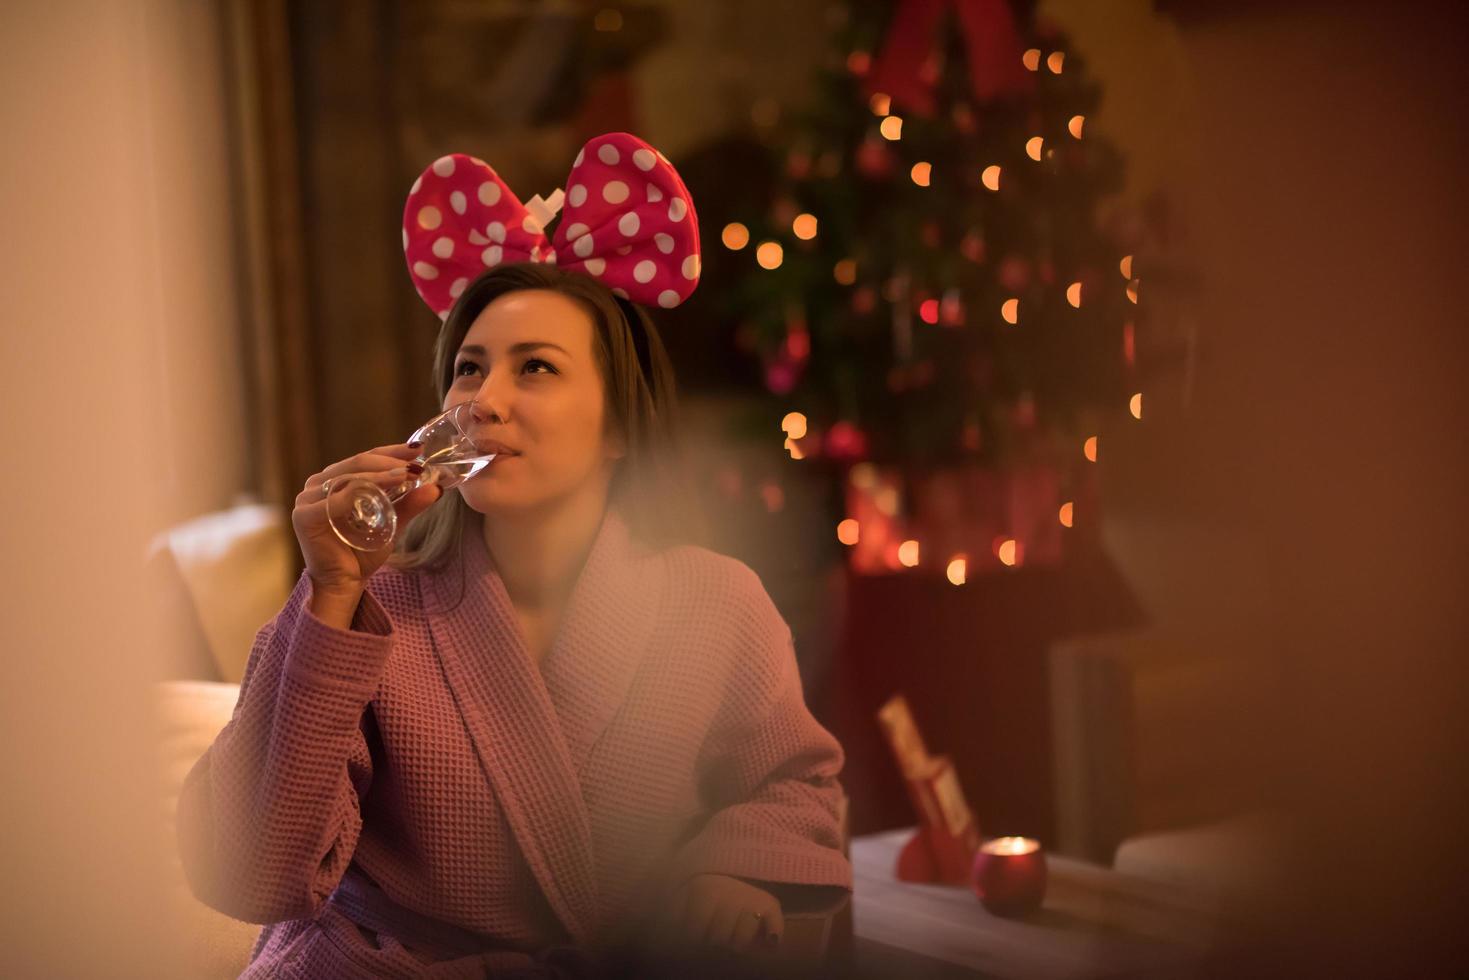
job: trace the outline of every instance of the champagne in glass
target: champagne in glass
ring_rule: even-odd
[[[386,491],[368,476],[353,474],[328,480],[328,520],[335,534],[348,546],[364,551],[376,551],[392,542],[397,529],[397,515],[393,504],[420,486],[432,483],[447,491],[481,472],[497,455],[483,453],[473,442],[470,433],[473,422],[471,405],[465,401],[428,421],[411,435],[409,441],[421,444],[417,462],[423,466],[423,472]]]

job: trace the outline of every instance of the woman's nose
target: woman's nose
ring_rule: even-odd
[[[493,371],[486,378],[471,400],[472,412],[476,421],[482,423],[495,419],[503,422],[506,418],[509,396],[505,387]]]

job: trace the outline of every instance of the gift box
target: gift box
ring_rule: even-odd
[[[1091,469],[1079,468],[1070,473],[1048,463],[1034,463],[998,469],[972,464],[903,468],[864,462],[850,469],[845,485],[846,516],[857,523],[857,537],[848,554],[852,569],[863,574],[884,574],[912,568],[944,573],[955,558],[963,557],[967,574],[1025,564],[1056,564],[1063,559],[1066,535],[1079,520],[1085,523],[1093,511],[1095,488]]]
[[[962,884],[970,881],[974,857],[980,842],[979,829],[965,798],[952,762],[947,756],[929,756],[904,697],[899,695],[887,702],[877,715],[902,772],[917,817],[918,829],[900,853],[895,874],[900,880]]]

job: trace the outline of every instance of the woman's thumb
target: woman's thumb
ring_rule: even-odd
[[[442,488],[435,484],[429,484],[417,488],[404,497],[399,503],[399,518],[400,524],[408,523],[434,503],[442,496]]]

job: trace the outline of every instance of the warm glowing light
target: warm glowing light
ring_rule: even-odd
[[[1094,436],[1087,438],[1084,444],[1084,454],[1087,460],[1093,462],[1097,462],[1098,450],[1098,437]]]
[[[1130,302],[1134,304],[1138,304],[1138,298],[1139,280],[1133,278],[1126,288],[1126,294]]]
[[[1056,74],[1060,74],[1063,69],[1064,58],[1065,56],[1063,52],[1058,51],[1052,53],[1047,59],[1047,66],[1052,73]]]
[[[1039,68],[1040,60],[1042,52],[1038,49],[1032,48],[1023,53],[1023,63],[1026,68],[1031,71],[1037,71]]]
[[[784,492],[781,486],[773,481],[768,481],[760,487],[760,493],[768,511],[772,513],[782,510],[785,502]]]
[[[964,305],[957,289],[950,288],[945,294],[940,306],[940,318],[947,326],[961,326],[964,321]]]
[[[814,215],[807,213],[801,213],[794,219],[792,225],[793,233],[802,240],[809,240],[815,237],[817,233],[818,221]]]
[[[849,478],[853,486],[859,489],[870,491],[877,485],[877,469],[872,463],[859,463],[850,469]]]
[[[1006,539],[1000,545],[997,552],[1000,561],[1007,566],[1015,566],[1018,561],[1018,542],[1013,539]]]
[[[926,187],[930,185],[931,173],[931,164],[927,162],[917,162],[911,169],[910,175],[914,183],[919,186]]]
[[[1119,267],[1123,278],[1130,280],[1132,279],[1133,255],[1127,255],[1120,260]]]
[[[606,8],[599,11],[594,18],[594,29],[599,32],[617,32],[623,27],[623,16],[620,11],[610,8]]]
[[[1021,837],[1000,837],[982,843],[979,848],[983,853],[998,855],[1023,855],[1033,853],[1041,849],[1037,840]]]
[[[857,266],[855,261],[851,259],[842,259],[835,264],[833,272],[835,278],[838,283],[844,285],[851,285],[855,282]]]
[[[851,546],[857,544],[860,538],[860,531],[859,522],[855,519],[849,518],[841,521],[837,527],[837,535],[840,542],[845,545]]]
[[[1041,158],[1041,153],[1044,141],[1042,137],[1036,136],[1029,139],[1026,144],[1026,153],[1032,160],[1039,161]]]
[[[967,565],[965,556],[955,556],[947,565],[946,573],[949,581],[956,586],[965,584]]]
[[[789,452],[790,456],[793,460],[799,460],[804,458],[804,454],[797,443],[793,439],[787,438],[784,444],[784,448]]]
[[[804,438],[807,433],[808,423],[806,416],[799,412],[790,412],[782,418],[781,428],[790,438],[798,440]]]
[[[790,331],[787,335],[784,342],[785,351],[788,356],[796,360],[805,360],[809,354],[809,333],[804,329]]]
[[[886,94],[881,92],[872,94],[869,104],[872,111],[875,115],[882,117],[889,115],[891,98]]]
[[[899,495],[897,489],[893,487],[882,487],[873,497],[874,506],[881,512],[888,516],[895,516],[899,509]]]
[[[1130,322],[1124,324],[1123,333],[1123,350],[1125,363],[1132,366],[1136,361],[1135,325]]]
[[[749,238],[748,229],[742,223],[734,222],[725,226],[722,232],[722,243],[731,250],[740,250],[748,244]]]
[[[779,243],[771,241],[766,241],[759,246],[756,253],[759,265],[768,270],[777,269],[783,262],[783,249]]]
[[[871,56],[868,52],[858,50],[850,53],[847,59],[847,68],[855,75],[862,76],[867,74],[871,66]]]
[[[1014,324],[1018,322],[1018,298],[1012,298],[1007,300],[1002,304],[1001,311],[1002,316],[1007,323]]]
[[[1132,395],[1129,405],[1131,413],[1135,419],[1142,419],[1142,393],[1139,392]]]
[[[918,540],[907,540],[902,543],[899,548],[899,559],[902,564],[907,567],[916,567],[919,563],[919,554],[920,548]]]
[[[1082,283],[1079,281],[1071,284],[1067,289],[1067,301],[1075,308],[1080,308],[1082,299]]]
[[[1085,117],[1082,115],[1074,115],[1068,122],[1068,130],[1073,137],[1077,139],[1082,139]]]
[[[926,323],[932,325],[938,323],[939,317],[939,301],[936,299],[926,299],[920,305],[920,317]]]
[[[887,139],[891,141],[896,141],[901,138],[902,118],[895,115],[888,115],[881,123],[879,128],[882,135]]]
[[[1065,527],[1070,528],[1074,526],[1074,502],[1066,502],[1059,508],[1059,521]]]
[[[1000,165],[990,165],[983,170],[982,175],[982,182],[985,187],[992,191],[998,191],[1000,183],[1001,169]]]

